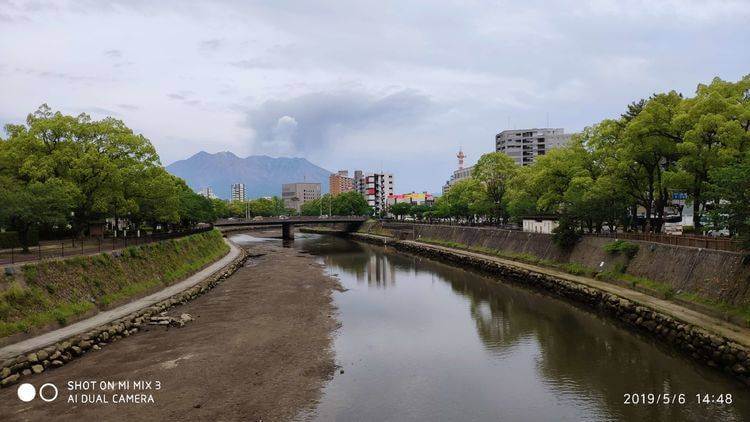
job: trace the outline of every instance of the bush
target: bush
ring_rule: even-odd
[[[0,232],[0,248],[17,248],[21,246],[18,234],[16,231],[7,231],[5,232]],[[33,246],[37,245],[39,240],[39,236],[38,231],[34,230],[29,231],[29,246]]]
[[[568,250],[572,249],[581,237],[575,226],[565,219],[562,219],[558,227],[553,230],[552,237],[553,242],[559,247],[564,250]]]
[[[629,258],[633,258],[637,253],[639,249],[639,245],[629,242],[622,240],[617,240],[607,244],[603,248],[607,253],[615,255],[621,253]]]

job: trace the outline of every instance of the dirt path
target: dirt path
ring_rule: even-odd
[[[54,402],[46,403],[37,398],[27,404],[18,400],[16,386],[0,390],[0,420],[92,420],[121,421],[152,420],[263,421],[288,420],[314,405],[324,381],[333,375],[335,370],[331,336],[337,325],[331,293],[339,284],[325,275],[313,258],[292,249],[266,243],[247,246],[251,253],[261,255],[250,259],[244,267],[215,289],[187,304],[173,309],[170,314],[188,313],[196,319],[181,328],[153,327],[132,337],[121,340],[62,367],[27,379],[38,389],[43,383],[53,383],[59,388],[59,397]],[[68,381],[131,381],[127,389],[105,390],[68,391]],[[155,403],[112,403],[120,393],[148,401],[149,393]],[[134,382],[139,380],[150,381],[152,389],[136,388]],[[108,403],[82,404],[84,397],[91,401],[106,399]],[[70,397],[77,397],[80,403],[68,403]],[[158,381],[162,388],[155,390]]]

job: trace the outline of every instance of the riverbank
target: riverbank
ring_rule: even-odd
[[[62,387],[69,380],[151,380],[160,382],[161,389],[153,392],[154,404],[100,404],[78,405],[65,403],[70,392],[61,389],[59,399],[53,403],[40,402],[22,403],[15,396],[15,389],[0,389],[1,415],[13,420],[97,420],[120,421],[143,420],[289,420],[302,411],[314,407],[323,383],[334,375],[335,367],[332,347],[332,332],[338,327],[331,293],[339,288],[338,283],[326,275],[314,258],[271,241],[244,245],[249,258],[236,272],[205,294],[174,309],[170,314],[191,314],[193,321],[180,328],[146,326],[126,341],[120,341],[54,371],[46,372],[33,378],[35,386],[48,381]]]
[[[0,344],[12,344],[35,335],[61,327],[169,286],[217,260],[230,251],[217,230],[207,232],[128,248],[110,254],[105,253],[89,256],[78,256],[62,260],[52,260],[23,265],[11,274],[6,274],[0,281]]]
[[[516,283],[539,289],[602,313],[621,322],[625,326],[640,332],[644,332],[675,349],[710,367],[722,370],[746,385],[750,385],[748,374],[750,367],[750,330],[646,294],[591,278],[572,275],[556,270],[500,258],[494,256],[447,247],[406,240],[398,240],[387,236],[358,233],[347,234],[355,239],[393,247],[399,250],[457,264],[463,267],[471,267]]]

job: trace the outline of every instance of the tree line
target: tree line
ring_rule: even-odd
[[[652,232],[660,232],[667,216],[691,212],[693,231],[724,230],[747,239],[750,234],[750,91],[750,75],[736,82],[729,82],[716,78],[708,84],[700,84],[693,97],[686,97],[674,91],[659,94],[631,103],[619,118],[604,120],[574,135],[567,146],[553,149],[536,158],[532,165],[520,167],[502,152],[483,155],[474,167],[472,178],[458,182],[425,214],[428,218],[455,219],[467,221],[483,220],[504,223],[529,215],[552,214],[560,217],[566,226],[582,231],[599,232],[605,229]],[[685,209],[678,209],[675,198],[687,197]]]
[[[208,199],[194,193],[183,180],[168,173],[161,164],[157,153],[151,142],[142,135],[135,133],[121,121],[110,117],[100,120],[93,120],[86,114],[71,116],[52,111],[47,105],[43,105],[27,117],[25,124],[9,124],[4,127],[8,138],[0,138],[0,228],[18,231],[22,245],[26,248],[30,230],[45,227],[52,230],[70,230],[77,235],[83,235],[91,223],[106,219],[127,220],[131,229],[138,229],[145,226],[171,228],[193,226],[200,222],[212,222],[215,218],[214,204]]]

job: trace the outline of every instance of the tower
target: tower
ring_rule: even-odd
[[[464,158],[467,156],[463,153],[461,146],[457,155],[458,161],[458,168],[459,170],[463,169],[464,162]]]

